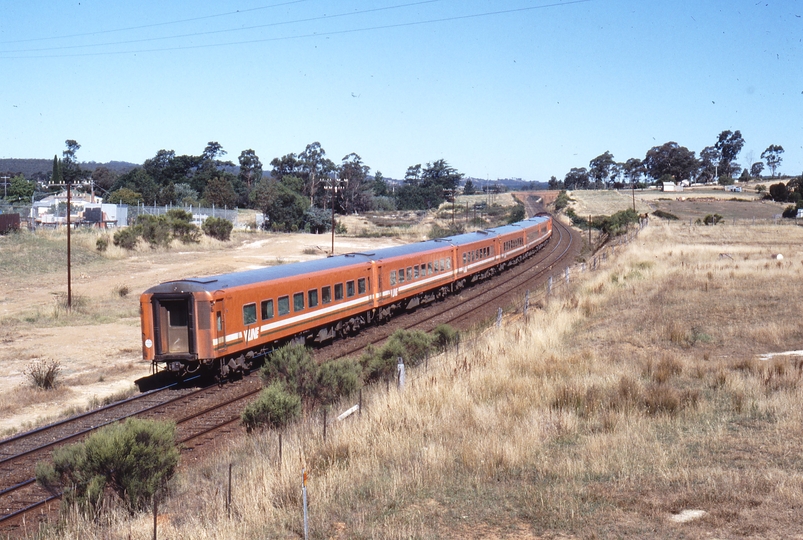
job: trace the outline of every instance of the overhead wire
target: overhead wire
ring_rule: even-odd
[[[57,36],[49,36],[9,41],[0,41],[0,44],[13,43],[22,43],[42,41],[48,41],[98,35],[159,27],[211,19],[246,13],[278,7],[312,1],[314,0],[291,0],[270,5],[232,11],[196,17],[135,26],[73,34]]]
[[[21,58],[58,58],[103,56],[192,50],[230,46],[293,40],[320,37],[326,37],[366,32],[449,22],[495,16],[592,2],[594,0],[569,0],[561,2],[463,15],[457,15],[439,18],[356,28],[323,32],[314,32],[294,35],[217,43],[119,51],[110,51],[24,56],[0,56],[0,59]],[[325,15],[314,18],[261,25],[247,29],[321,20],[337,17],[344,17],[372,12],[435,2],[441,0],[423,0],[416,2],[382,8],[375,8],[359,12],[350,12],[333,16]],[[183,35],[179,37],[192,37],[209,34],[245,30],[239,27],[238,29],[203,32]],[[75,48],[121,44],[129,44],[129,41],[109,44],[97,45],[86,45],[41,49],[44,50],[61,50],[67,48]],[[35,49],[28,50],[0,51],[0,55],[7,55],[39,51]],[[152,38],[138,41],[150,41],[158,39],[172,39],[178,36],[161,38]]]
[[[299,19],[226,29],[197,32],[167,36],[101,43],[78,45],[60,46],[32,49],[18,49],[10,51],[0,50],[0,54],[26,52],[24,53],[58,50],[121,45],[195,37],[267,28],[279,26],[312,22],[322,20],[340,18],[414,6],[438,2],[443,0],[419,0],[419,1],[402,4],[329,15],[324,15]]]

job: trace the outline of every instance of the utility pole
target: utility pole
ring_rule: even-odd
[[[335,176],[331,178],[330,186],[331,192],[331,256],[334,256],[334,249],[335,227],[335,202],[337,189],[339,188],[338,184],[339,180]],[[345,178],[342,182],[349,182]]]
[[[67,310],[71,311],[72,298],[71,291],[71,179],[66,181],[67,191],[67,213],[66,217],[67,227]]]

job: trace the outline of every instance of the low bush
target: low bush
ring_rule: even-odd
[[[458,330],[446,324],[442,324],[435,328],[433,332],[433,338],[434,344],[440,351],[444,350],[458,342],[460,337]]]
[[[135,229],[130,227],[118,230],[114,233],[113,240],[113,245],[129,250],[133,250],[136,248],[138,241],[138,234]]]
[[[273,429],[283,427],[299,415],[301,410],[301,400],[299,396],[287,390],[283,382],[276,380],[261,392],[259,398],[246,407],[241,416],[241,421],[249,432],[261,426],[266,426]]]
[[[24,371],[25,375],[34,387],[45,390],[55,389],[58,385],[58,380],[61,370],[60,363],[56,360],[49,359],[45,360],[34,360]]]
[[[361,387],[362,371],[361,366],[355,360],[344,358],[322,364],[318,367],[315,380],[315,396],[317,401],[326,405],[331,404],[341,397],[347,397],[352,395]]]
[[[233,226],[232,222],[223,218],[210,217],[205,220],[202,225],[203,231],[206,235],[221,241],[229,241]]]
[[[97,238],[96,243],[96,250],[99,252],[106,252],[109,244],[109,236],[104,235]]]
[[[316,376],[317,366],[309,350],[302,345],[288,344],[272,353],[261,369],[260,374],[264,384],[269,385],[277,381],[282,383],[288,390],[304,399],[313,397],[315,393]]]
[[[652,214],[660,218],[668,220],[679,220],[678,216],[675,215],[671,213],[661,210],[655,210]]]
[[[107,493],[116,495],[132,513],[146,508],[154,496],[163,490],[174,474],[178,463],[179,453],[175,443],[175,425],[171,423],[130,418],[123,423],[116,423],[100,429],[91,435],[83,442],[58,448],[53,453],[52,463],[41,462],[36,465],[36,477],[39,484],[51,489],[64,488],[63,502],[67,505],[76,504],[97,517]]]
[[[703,220],[704,225],[715,225],[723,220],[723,216],[722,216],[718,214],[712,214],[714,215],[709,214],[708,216],[707,214]]]

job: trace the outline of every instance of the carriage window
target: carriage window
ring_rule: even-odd
[[[446,270],[451,270],[451,259],[447,258],[448,259],[445,259],[446,266]]]
[[[430,263],[427,263],[427,274],[429,275],[433,274],[433,267],[432,262],[428,262]]]
[[[256,304],[254,303],[243,306],[243,321],[244,325],[248,325],[256,323]]]
[[[467,253],[463,253],[462,258],[462,259],[464,266],[467,262]]]
[[[262,320],[272,319],[274,315],[274,310],[273,299],[269,300],[265,300],[261,302],[261,314]]]
[[[413,268],[414,272],[414,279],[418,279],[419,277],[419,268],[420,267],[416,266]]]
[[[413,279],[412,268],[413,267],[408,267],[406,271],[407,273],[407,280],[410,281]]]
[[[336,301],[344,299],[343,298],[343,285],[344,284],[340,283],[334,285],[335,299]]]
[[[392,287],[396,285],[396,271],[394,270],[390,272],[390,286]]]
[[[355,285],[354,281],[350,281],[346,282],[346,291],[347,297],[353,297],[355,294]]]
[[[366,278],[359,278],[357,284],[358,282],[358,294],[365,294],[366,290]]]
[[[304,309],[304,295],[302,291],[298,293],[294,293],[293,297],[293,301],[294,311],[300,311]]]
[[[289,314],[290,311],[289,296],[284,296],[279,298],[278,299],[278,313],[280,316]]]
[[[222,316],[220,311],[216,311],[216,323],[217,331],[220,332],[222,331]]]
[[[422,277],[426,276],[426,264],[421,264],[420,271],[421,278]]]
[[[398,279],[399,283],[403,283],[405,280],[405,272],[403,268],[398,271]]]
[[[324,286],[321,290],[321,297],[322,304],[327,304],[331,302],[331,287],[329,286]]]
[[[318,291],[317,289],[313,289],[308,291],[308,304],[310,308],[316,307],[318,304]]]

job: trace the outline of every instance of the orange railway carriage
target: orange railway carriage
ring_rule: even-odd
[[[549,216],[538,216],[511,225],[429,241],[377,250],[370,253],[354,253],[317,260],[207,277],[167,282],[148,289],[140,296],[143,357],[153,363],[156,369],[165,368],[178,374],[193,373],[204,366],[219,371],[221,376],[249,369],[254,358],[266,354],[285,342],[319,343],[356,332],[364,325],[387,320],[396,312],[436,300],[475,281],[489,277],[541,249],[551,235],[553,225]]]

